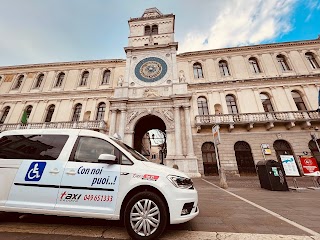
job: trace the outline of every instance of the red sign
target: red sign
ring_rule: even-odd
[[[315,158],[311,156],[302,156],[301,155],[300,160],[302,167],[304,175],[313,176],[320,176],[320,173],[319,168],[317,162]]]

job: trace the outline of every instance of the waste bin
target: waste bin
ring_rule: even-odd
[[[288,186],[286,181],[284,172],[280,163],[276,161],[272,160],[267,160],[265,161],[259,161],[256,166],[258,175],[259,177],[261,188],[262,188],[274,191],[289,191]]]

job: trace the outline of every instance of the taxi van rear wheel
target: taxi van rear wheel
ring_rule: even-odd
[[[133,239],[140,240],[145,240],[154,239],[160,236],[163,232],[167,224],[168,215],[166,206],[164,202],[157,194],[147,191],[139,193],[134,196],[129,200],[125,209],[124,216],[124,223],[128,233]]]

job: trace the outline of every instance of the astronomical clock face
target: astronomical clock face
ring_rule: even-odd
[[[136,77],[140,80],[148,83],[152,83],[157,81],[163,78],[167,72],[167,65],[165,61],[159,58],[155,57],[149,57],[142,60],[136,65],[135,69],[135,73]]]

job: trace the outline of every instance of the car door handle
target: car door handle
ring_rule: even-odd
[[[121,172],[120,176],[121,175],[128,175],[130,173],[125,172]]]
[[[52,169],[49,173],[56,174],[58,174],[60,171],[56,168]]]
[[[71,170],[67,172],[66,173],[66,174],[71,175],[76,175],[76,171],[72,170]]]

